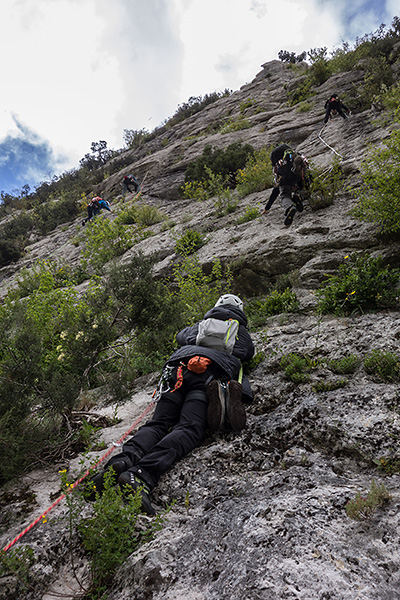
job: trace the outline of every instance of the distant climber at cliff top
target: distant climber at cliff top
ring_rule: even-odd
[[[100,197],[94,197],[87,206],[88,217],[83,220],[82,225],[83,227],[87,221],[91,222],[100,212],[103,209],[108,210],[106,211],[112,212],[108,202]]]
[[[337,113],[343,117],[343,119],[347,119],[350,111],[344,104],[340,99],[338,94],[334,93],[329,97],[325,103],[324,107],[326,111],[324,121],[325,125],[328,122],[329,118],[333,118],[331,113],[335,114]]]
[[[307,159],[302,155],[295,152],[286,144],[282,144],[271,152],[270,156],[276,184],[270,196],[262,214],[267,214],[275,201],[280,196],[281,204],[285,215],[284,224],[287,228],[292,224],[295,213],[303,211],[302,191],[308,187],[309,183],[309,176],[307,172],[308,166]]]

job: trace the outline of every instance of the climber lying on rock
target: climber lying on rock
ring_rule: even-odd
[[[88,499],[95,499],[96,493],[101,493],[104,487],[104,474],[111,469],[115,474],[115,481],[127,494],[140,490],[143,511],[149,515],[155,514],[149,495],[163,474],[175,463],[201,444],[205,436],[207,425],[210,430],[218,430],[226,420],[234,431],[242,430],[246,424],[246,412],[242,401],[249,402],[253,399],[249,382],[245,376],[240,384],[241,362],[250,360],[254,353],[254,346],[247,328],[247,320],[240,297],[230,294],[221,296],[214,307],[206,313],[203,320],[179,332],[176,339],[180,348],[174,352],[164,367],[158,399],[153,417],[139,429],[123,446],[123,452],[112,458],[106,465],[104,471],[94,476],[91,481],[92,490]]]

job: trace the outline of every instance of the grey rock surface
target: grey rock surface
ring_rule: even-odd
[[[377,469],[381,458],[399,462],[400,411],[398,386],[373,380],[363,367],[362,359],[376,348],[399,353],[400,311],[389,311],[345,318],[315,316],[315,290],[349,253],[367,251],[385,256],[394,267],[400,264],[399,240],[380,237],[373,226],[356,221],[348,212],[355,202],[352,191],[359,181],[358,167],[370,143],[378,144],[388,136],[389,130],[373,121],[373,110],[355,113],[345,122],[336,118],[323,128],[323,103],[333,88],[346,92],[364,76],[362,70],[336,75],[315,90],[308,113],[287,106],[287,91],[297,86],[306,66],[294,71],[276,60],[265,64],[254,80],[153,140],[150,154],[129,150],[132,162],[123,172],[134,172],[143,183],[143,202],[156,207],[176,223],[174,233],[159,224],[151,227],[152,234],[121,257],[124,262],[139,248],[146,254],[159,253],[155,276],[169,275],[176,259],[174,238],[190,226],[206,234],[207,242],[197,253],[205,269],[218,257],[224,265],[237,261],[242,291],[248,298],[263,293],[277,275],[291,273],[301,307],[300,314],[272,316],[266,326],[252,335],[257,348],[266,357],[250,375],[255,398],[249,407],[247,428],[239,433],[224,431],[208,435],[203,444],[166,474],[153,494],[154,505],[162,512],[175,499],[162,530],[120,567],[107,600],[264,600],[287,599],[318,600],[398,600],[400,577],[400,476]],[[331,206],[314,212],[308,204],[289,229],[284,228],[282,211],[277,201],[267,216],[261,215],[270,190],[240,198],[237,212],[219,219],[215,216],[213,199],[202,203],[181,199],[178,193],[187,164],[199,156],[208,143],[222,148],[237,140],[259,148],[286,141],[292,143],[318,166],[330,166],[335,152],[342,154],[348,184]],[[72,577],[65,507],[62,502],[49,515],[48,521],[33,528],[17,545],[31,545],[39,555],[34,574],[40,586],[22,593],[13,577],[0,578],[0,599],[49,599],[54,592],[76,599],[82,592],[77,581],[88,584],[87,562],[78,544],[72,547],[78,578]],[[49,506],[59,491],[58,464],[53,468],[33,472],[0,492],[12,495],[0,522],[0,541],[3,546]],[[29,268],[39,259],[60,257],[72,264],[79,259],[81,248],[74,240],[82,231],[80,218],[68,227],[61,227],[45,238],[33,240],[23,260],[0,270],[2,296],[15,282],[23,267]],[[139,382],[129,401],[118,409],[119,425],[102,430],[102,438],[109,447],[148,406],[157,376]],[[358,522],[348,519],[344,506],[359,492],[366,494],[373,480],[386,486],[393,498],[367,521]],[[279,360],[291,352],[304,354],[314,360],[309,382],[297,385],[286,379]],[[341,389],[315,392],[317,382],[335,382],[342,377],[329,370],[329,361],[351,354],[359,356],[360,364]],[[241,117],[240,104],[251,98],[255,102],[244,113],[252,127],[227,134],[206,134],[207,127]],[[119,193],[121,173],[114,174],[97,187],[96,192],[112,200],[113,213],[104,218],[114,218],[123,206]],[[237,219],[249,207],[258,207],[261,217],[238,226]],[[106,414],[114,409],[100,402],[95,412]],[[30,504],[22,499],[27,488],[36,496]],[[79,457],[68,465],[72,474],[78,471]]]

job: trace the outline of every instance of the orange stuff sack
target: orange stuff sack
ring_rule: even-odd
[[[212,362],[209,358],[204,357],[200,356],[194,356],[188,361],[187,368],[191,371],[200,374],[200,373],[204,373]]]

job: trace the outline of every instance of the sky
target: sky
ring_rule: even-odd
[[[26,183],[33,189],[42,182],[79,166],[79,160],[90,151],[91,143],[104,139],[111,150],[124,148],[123,129],[152,131],[175,113],[178,107],[190,98],[228,89],[234,91],[254,79],[264,63],[278,58],[280,49],[298,54],[313,48],[327,47],[329,51],[377,29],[382,22],[389,27],[394,15],[400,16],[398,0],[30,0],[0,0],[0,83],[0,192],[17,193]]]

